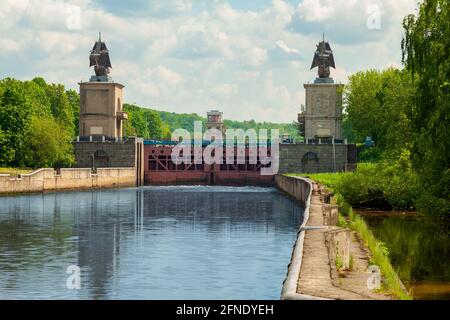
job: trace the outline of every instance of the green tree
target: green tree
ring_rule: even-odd
[[[48,86],[47,87],[47,94],[49,98],[51,106],[51,110],[53,117],[70,136],[73,137],[75,136],[75,119],[73,107],[70,102],[63,85],[57,85],[53,84]]]
[[[33,105],[25,91],[22,83],[16,80],[8,78],[2,81],[1,86],[4,87],[0,99],[0,127],[7,139],[3,145],[0,152],[10,155],[6,158],[9,159],[9,163],[3,163],[3,165],[8,165],[23,166],[23,161],[22,157],[24,149],[24,145],[34,110]]]
[[[172,133],[169,126],[165,123],[163,123],[162,126],[162,139],[167,140],[171,140],[171,135]]]
[[[398,154],[411,143],[411,124],[408,116],[410,112],[410,106],[413,98],[414,88],[412,81],[406,72],[391,68],[383,71],[371,70],[363,72],[359,72],[351,76],[345,90],[346,116],[345,127],[350,128],[354,137],[357,142],[363,142],[367,136],[372,137],[375,141],[378,148],[381,152],[393,152]]]
[[[146,138],[148,138],[148,129],[144,113],[139,110],[135,108],[129,108],[125,109],[128,112],[129,116],[129,118],[127,122],[127,127],[126,132],[131,135]]]
[[[129,118],[125,126],[125,131],[127,135],[131,136],[135,136],[142,137],[146,139],[161,139],[163,136],[163,123],[161,117],[159,113],[153,110],[142,108],[132,105],[124,104],[124,110],[129,114]]]
[[[75,136],[79,136],[79,125],[80,105],[80,99],[79,95],[76,91],[72,90],[68,90],[67,89],[66,94],[70,107],[71,111],[72,109],[73,118],[74,124],[73,122]]]
[[[343,115],[342,125],[342,129],[343,135],[348,141],[348,143],[355,143],[355,140],[354,131],[352,127],[352,123],[349,121],[347,113]]]
[[[148,138],[155,139],[160,139],[162,138],[163,130],[161,116],[160,118],[159,114],[154,111],[150,110],[146,110],[145,113],[146,120],[148,131]]]
[[[12,149],[8,142],[8,137],[4,131],[0,128],[0,166],[5,165],[11,162],[14,158],[14,149]]]
[[[410,114],[413,128],[415,134],[413,144],[412,155],[414,166],[419,172],[426,194],[423,203],[432,208],[440,207],[444,213],[450,213],[450,82],[450,2],[446,0],[425,0],[420,6],[418,15],[410,15],[405,18],[403,23],[405,31],[405,35],[402,42],[403,58],[404,63],[413,78],[417,80],[415,100]]]
[[[40,117],[47,117],[51,116],[51,109],[50,100],[47,94],[47,84],[43,78],[35,78],[31,81],[26,81],[21,83],[25,88],[25,92],[29,98],[33,105],[34,109],[34,114]]]
[[[48,85],[43,78],[36,78],[31,81],[23,81],[7,78],[0,81],[0,129],[1,133],[0,144],[0,165],[21,167],[26,166],[37,167],[43,162],[33,163],[32,159],[40,159],[41,156],[31,157],[29,147],[36,145],[36,141],[31,144],[30,139],[36,136],[35,130],[39,119],[52,120],[58,124],[58,130],[65,131],[55,136],[61,138],[64,143],[71,140],[76,132],[78,118],[79,102],[78,94],[72,91],[66,92],[63,85]],[[62,147],[59,149],[68,153],[63,156],[59,154],[55,162],[70,163],[65,160],[73,157],[71,148]]]
[[[40,118],[34,117],[30,127],[30,132],[26,144],[26,151],[24,155],[24,161],[26,166],[35,168],[50,167],[63,167],[70,166],[74,161],[72,153],[72,137],[68,135],[67,130],[60,125],[54,118]]]

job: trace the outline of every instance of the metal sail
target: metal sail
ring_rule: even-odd
[[[105,67],[106,68],[112,68],[111,62],[110,60],[109,53],[104,53],[102,54],[101,55],[101,65]]]
[[[334,68],[335,69],[336,69],[334,57],[332,52],[329,57],[329,63],[330,67]]]
[[[96,64],[96,60],[94,56],[94,55],[91,54],[89,58],[90,59],[90,63],[89,67],[95,66]]]
[[[311,70],[312,69],[319,66],[320,65],[320,61],[319,54],[316,52],[314,56],[313,61],[311,66]]]
[[[89,61],[90,59],[90,67],[95,66],[100,66],[106,68],[112,68],[108,50],[105,43],[101,41],[101,33],[99,36],[99,40],[95,42],[90,54]]]
[[[336,68],[334,59],[333,52],[329,43],[323,40],[323,41],[318,44],[316,49],[311,67],[311,69],[322,66]]]

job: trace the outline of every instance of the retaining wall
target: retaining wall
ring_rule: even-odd
[[[281,175],[276,175],[275,180],[277,187],[305,205],[304,218],[299,230],[296,242],[293,251],[286,278],[283,284],[281,296],[281,300],[323,300],[321,298],[297,293],[297,286],[302,263],[304,238],[305,238],[305,228],[309,220],[311,200],[313,188],[311,180],[305,178],[289,177]]]
[[[324,187],[305,178],[284,176],[276,176],[276,182],[279,188],[299,201],[306,204],[304,220],[299,230],[297,240],[294,247],[286,278],[283,284],[281,300],[322,300],[327,299],[350,300],[372,299],[379,300],[393,299],[389,294],[378,292],[369,288],[366,283],[371,275],[367,270],[370,259],[370,253],[354,232],[346,228],[337,227],[339,206],[329,204],[330,195]],[[352,263],[351,257],[357,257]]]
[[[345,171],[349,161],[348,158],[348,148],[352,145],[340,144],[333,145],[329,144],[315,145],[317,144],[280,144],[280,166],[279,170],[280,174],[285,173],[299,172],[306,173],[321,173],[328,172]],[[308,153],[310,157],[307,156]]]
[[[92,173],[92,169],[87,169],[69,168],[61,169],[59,173],[53,169],[41,169],[29,174],[23,174],[18,176],[0,175],[0,194],[31,193],[62,190],[104,188],[136,186],[137,181],[136,170],[133,166],[132,168],[101,168],[97,169],[97,173]]]
[[[138,156],[138,145],[143,143],[143,139],[133,138],[128,138],[130,139],[116,142],[114,141],[107,141],[103,142],[99,141],[91,141],[93,142],[85,141],[73,142],[75,161],[74,167],[79,168],[87,168],[98,167],[102,168],[109,167],[113,168],[122,167],[135,167]],[[105,156],[102,158],[95,158],[95,152],[102,152]]]

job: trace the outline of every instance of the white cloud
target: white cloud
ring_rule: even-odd
[[[113,0],[94,0],[91,4],[96,5],[111,14],[134,18],[137,17],[149,17],[157,19],[165,19],[189,13],[192,8],[193,0],[135,0],[131,1]]]
[[[150,72],[150,76],[155,75],[157,79],[163,81],[167,84],[171,86],[175,86],[181,83],[183,80],[182,76],[177,73],[174,71],[164,66],[161,65],[156,68],[156,70]]]
[[[289,62],[302,60],[301,54],[299,50],[298,49],[289,47],[283,40],[279,40],[275,43],[274,47],[269,50],[269,55],[270,55],[273,62],[274,63],[287,63]]]
[[[232,96],[237,94],[238,92],[237,86],[234,84],[219,84],[212,89],[213,94],[214,94],[222,98],[229,98]]]
[[[26,80],[40,75],[50,81],[61,82],[70,88],[77,89],[77,81],[89,79],[93,71],[88,68],[88,54],[100,31],[110,50],[113,67],[111,77],[125,85],[125,98],[128,102],[175,112],[196,112],[202,115],[211,108],[220,108],[230,119],[291,122],[296,119],[300,104],[304,103],[303,83],[314,80],[317,71],[309,69],[315,45],[321,38],[323,30],[334,49],[337,67],[331,74],[338,81],[345,82],[349,74],[367,68],[382,68],[389,65],[400,65],[401,19],[414,9],[415,0],[390,1],[386,0],[301,0],[296,7],[286,1],[275,0],[261,9],[239,10],[226,0],[216,1],[170,0],[165,1],[139,0],[131,2],[115,1],[71,0],[70,4],[79,5],[81,10],[81,30],[67,29],[67,0],[3,0],[0,9],[0,26],[2,33],[0,40],[0,77],[10,76]],[[369,31],[366,27],[366,6],[378,2],[383,10],[381,31]]]
[[[188,12],[192,9],[192,5],[190,1],[182,0],[177,0],[175,1],[163,1],[165,2],[158,1],[152,2],[150,5],[152,11],[157,14],[169,14],[167,13],[174,14],[178,14]]]
[[[297,49],[289,48],[286,43],[282,40],[280,40],[276,42],[276,46],[286,53],[291,54],[299,55],[299,51]]]
[[[179,90],[183,82],[183,76],[163,65],[160,65],[155,68],[148,68],[143,70],[136,65],[131,64],[127,66],[128,74],[131,83],[127,83],[127,91],[132,92],[134,97],[139,91],[145,98],[156,98],[161,99],[165,96],[176,95]],[[144,106],[148,106],[148,104],[144,104]],[[137,104],[142,104],[142,101]],[[134,104],[136,101],[132,100]]]
[[[323,22],[333,17],[335,14],[336,7],[332,4],[340,1],[329,1],[307,0],[302,1],[297,8],[297,12],[300,18],[307,22],[315,21],[313,22]]]
[[[28,1],[4,0],[2,3],[0,13],[0,27],[4,30],[15,26],[19,21],[22,17],[28,5]]]
[[[13,39],[7,38],[0,38],[0,49],[1,47],[0,55],[18,53],[22,47],[22,45],[20,42]]]
[[[320,35],[324,32],[335,41],[341,43],[348,44],[377,41],[382,41],[385,36],[391,32],[398,33],[401,28],[401,21],[404,16],[412,12],[416,4],[416,0],[401,0],[397,1],[385,0],[304,0],[299,3],[296,9],[291,27],[295,31],[303,34]]]

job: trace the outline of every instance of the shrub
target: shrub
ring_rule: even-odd
[[[31,128],[29,136],[27,140],[27,148],[24,157],[24,162],[30,167],[38,168],[45,167],[59,167],[70,166],[73,162],[71,136],[52,118],[34,118],[31,124]]]

